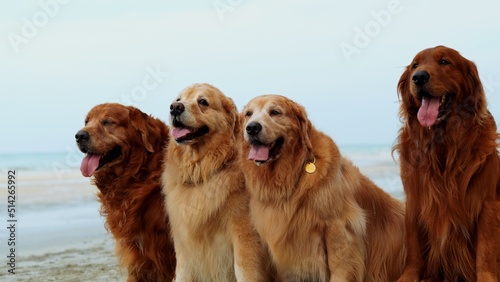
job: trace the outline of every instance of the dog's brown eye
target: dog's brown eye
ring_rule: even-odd
[[[441,64],[439,65],[446,65],[450,64],[447,60],[443,59],[442,60],[441,59],[439,63]]]
[[[89,120],[87,119],[85,119],[84,123],[86,126]]]
[[[277,110],[274,109],[270,111],[270,115],[272,116],[276,115],[280,115],[281,113]]]
[[[109,120],[104,120],[102,123],[103,126],[107,126],[112,124],[113,123]]]
[[[246,117],[250,117],[253,113],[251,111],[247,111],[245,114]]]
[[[199,101],[198,99],[198,104],[204,106],[209,106],[209,104],[207,100],[205,99],[200,99]]]
[[[413,63],[412,68],[414,69],[418,67],[418,63]]]

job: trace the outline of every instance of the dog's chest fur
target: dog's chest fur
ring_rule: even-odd
[[[243,189],[243,177],[232,165],[211,166],[210,178],[203,177],[195,179],[196,184],[192,182],[193,177],[186,174],[186,169],[179,164],[174,157],[165,162],[165,171],[163,177],[163,181],[166,206],[171,222],[171,230],[177,252],[185,255],[183,261],[187,264],[183,267],[195,281],[235,281],[234,264],[234,254],[230,235],[228,231],[231,216],[229,208],[234,198],[234,193]],[[192,163],[187,171],[194,172],[207,167],[209,159],[202,159],[198,162]]]
[[[308,281],[328,281],[329,273],[326,256],[325,245],[323,234],[325,228],[318,218],[308,218],[311,214],[306,212],[300,208],[294,207],[288,203],[284,203],[280,208],[272,207],[267,207],[253,198],[251,202],[252,215],[259,214],[259,218],[253,218],[252,220],[258,232],[270,249],[275,262],[280,262],[277,266],[279,272],[285,281],[301,281],[305,279]]]

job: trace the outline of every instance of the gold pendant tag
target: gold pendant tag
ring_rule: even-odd
[[[309,163],[307,163],[305,167],[305,171],[310,174],[314,173],[316,171],[316,167],[315,162],[316,160],[314,156],[313,157],[313,161]]]
[[[305,171],[310,174],[314,173],[316,170],[316,165],[313,163],[307,163],[305,167]]]

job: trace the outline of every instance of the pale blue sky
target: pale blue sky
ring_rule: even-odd
[[[167,121],[169,104],[183,87],[196,82],[209,82],[234,99],[240,110],[253,96],[268,93],[280,93],[304,105],[313,123],[340,144],[393,144],[400,126],[396,85],[404,68],[418,51],[438,45],[446,45],[456,49],[466,57],[476,62],[488,95],[490,109],[499,123],[500,115],[500,4],[497,0],[481,1],[392,1],[222,0],[185,1],[73,0],[40,0],[36,1],[0,1],[0,86],[2,98],[0,104],[0,152],[37,152],[75,150],[74,135],[82,126],[85,115],[96,104],[112,101],[135,105],[145,112]],[[340,46],[358,48],[349,56],[344,54]]]

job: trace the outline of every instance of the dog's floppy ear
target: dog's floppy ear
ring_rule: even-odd
[[[238,135],[240,132],[240,125],[241,127],[240,121],[239,114],[236,106],[231,98],[227,97],[228,101],[227,102],[223,102],[223,106],[224,108],[228,113],[231,117],[230,125],[233,126],[233,131],[234,137],[239,137]]]
[[[293,102],[289,104],[291,108],[293,113],[297,120],[301,132],[300,137],[303,144],[307,149],[309,151],[313,150],[312,149],[312,144],[310,138],[312,128],[312,124],[308,118],[304,107]]]
[[[155,136],[149,136],[148,133],[150,129],[154,130],[148,122],[148,115],[137,109],[133,107],[129,107],[130,112],[129,113],[130,122],[134,129],[138,131],[141,137],[142,143],[148,152],[154,153],[153,143],[154,145],[154,140],[152,140]]]
[[[398,82],[397,88],[398,90],[398,95],[400,99],[405,99],[405,97],[403,97],[410,93],[408,93],[409,89],[409,71],[406,67]]]
[[[465,102],[468,102],[468,107],[473,110],[477,117],[481,120],[485,118],[488,114],[486,98],[485,97],[484,92],[477,68],[474,62],[465,59],[466,66],[466,70],[464,74],[467,78],[464,87],[465,95],[467,95]]]
[[[417,110],[417,106],[414,98],[410,91],[410,84],[411,78],[410,80],[411,73],[410,69],[407,67],[401,76],[398,82],[397,88],[398,92],[398,96],[401,101],[400,112],[400,116],[405,119],[408,115],[412,116],[416,116]]]
[[[237,126],[238,127],[237,134],[240,134],[245,132],[245,127],[246,123],[245,116],[246,112],[245,111],[245,106],[242,111],[241,111],[237,117],[238,117],[238,121]],[[237,136],[240,137],[242,136]]]

